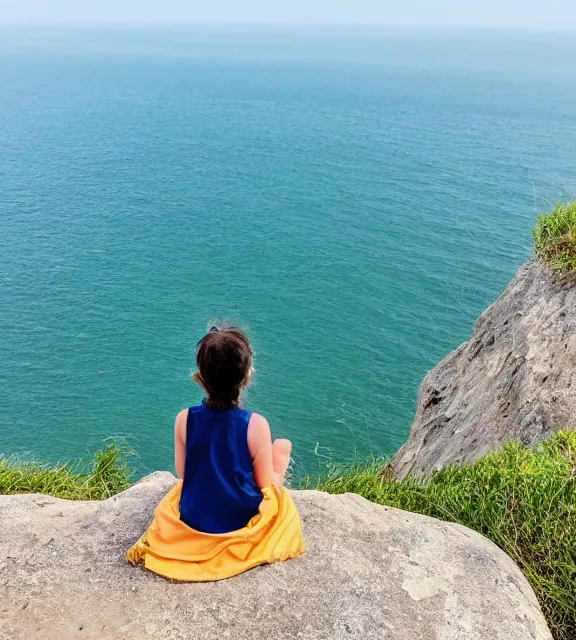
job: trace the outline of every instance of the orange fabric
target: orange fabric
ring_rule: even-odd
[[[263,489],[264,496],[257,515],[241,530],[224,534],[208,534],[193,530],[179,519],[179,505],[182,483],[178,482],[166,495],[155,510],[153,521],[141,538],[133,545],[126,555],[126,560],[135,565],[141,563],[148,569],[164,577],[179,581],[216,581],[237,575],[258,565],[282,561],[299,556],[305,551],[299,515],[291,496],[285,488],[279,490],[275,487]]]

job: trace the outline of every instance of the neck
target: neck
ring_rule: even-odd
[[[222,402],[217,400],[215,401],[208,396],[204,398],[203,403],[209,408],[215,410],[228,410],[236,408],[241,408],[242,404],[241,397],[238,397],[237,401],[231,402]]]

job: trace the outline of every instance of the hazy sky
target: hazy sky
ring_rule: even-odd
[[[558,28],[576,29],[576,0],[275,0],[11,0],[0,0],[0,23],[79,23],[194,22],[299,23],[378,24],[392,26],[456,26],[479,27]]]

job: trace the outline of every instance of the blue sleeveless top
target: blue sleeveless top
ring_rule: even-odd
[[[248,425],[251,415],[249,411],[238,408],[221,411],[216,411],[203,404],[189,408],[187,417],[185,466],[180,505],[180,519],[193,529],[207,533],[226,533],[244,528],[257,512],[263,497],[262,493],[255,483],[251,456],[249,452],[247,438]]]

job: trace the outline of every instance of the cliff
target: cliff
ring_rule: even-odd
[[[273,566],[262,567],[221,583],[175,584],[124,562],[123,553],[137,538],[151,518],[155,506],[175,480],[170,473],[157,473],[106,501],[74,502],[41,495],[0,496],[0,638],[8,640],[142,640],[149,639],[168,640],[230,638],[244,640],[301,638],[305,640],[372,639],[425,640],[550,640],[550,635],[531,588],[516,565],[489,540],[462,526],[374,504],[354,494],[334,496],[314,491],[293,492],[302,520],[309,551],[301,558]]]
[[[448,465],[473,462],[505,441],[516,440],[531,445],[552,434],[556,429],[576,425],[576,286],[573,278],[558,276],[548,267],[535,258],[522,267],[499,299],[476,321],[471,339],[450,354],[424,378],[419,391],[416,414],[407,443],[399,451],[391,463],[400,480],[410,473],[425,476]]]

